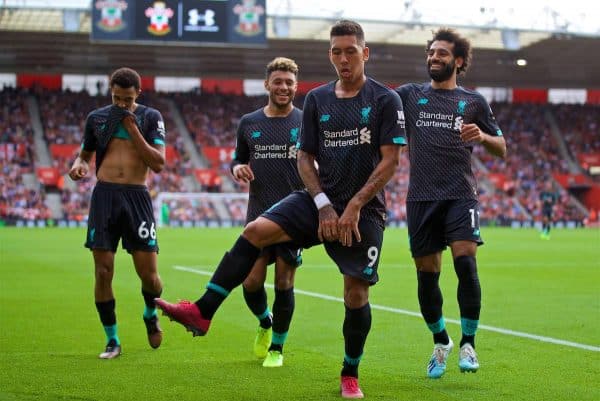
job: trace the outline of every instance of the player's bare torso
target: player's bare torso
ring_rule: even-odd
[[[145,185],[149,169],[142,159],[139,155],[132,141],[118,138],[112,138],[110,142],[104,159],[97,174],[98,179],[102,181],[123,184],[128,184]]]

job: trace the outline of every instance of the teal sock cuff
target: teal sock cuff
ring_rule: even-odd
[[[283,345],[285,342],[287,338],[288,334],[288,332],[283,333],[279,333],[273,332],[272,335],[272,344],[279,345]]]
[[[427,325],[430,330],[433,334],[436,334],[442,332],[445,328],[445,321],[443,317],[442,317],[436,322],[431,324],[427,323]]]
[[[256,315],[259,321],[260,320],[264,319],[270,315],[271,313],[270,309],[267,307],[265,311],[261,314],[260,315]]]
[[[223,296],[224,297],[226,297],[231,293],[228,291],[224,288],[218,285],[211,282],[209,282],[206,287],[206,288],[215,292]]]
[[[347,355],[344,356],[344,360],[346,364],[350,365],[355,366],[359,365],[363,355],[361,354],[360,356],[356,358],[352,358]]]
[[[117,334],[117,325],[115,324],[116,325],[107,326],[103,326],[108,341],[113,340],[115,340],[117,345],[119,345],[120,341]]]
[[[156,307],[150,308],[147,306],[145,306],[143,314],[143,317],[146,319],[150,319],[158,314],[157,313]]]
[[[479,320],[474,320],[465,318],[461,318],[461,326],[462,332],[464,335],[471,336],[475,335],[476,332],[478,327]]]

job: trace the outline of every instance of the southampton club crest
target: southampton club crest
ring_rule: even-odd
[[[145,11],[145,16],[150,19],[150,24],[147,28],[148,32],[154,35],[161,36],[168,34],[171,30],[169,23],[169,19],[174,16],[174,12],[171,8],[167,8],[166,4],[161,1],[155,1],[152,7],[148,7]]]
[[[97,27],[102,30],[108,32],[117,32],[123,30],[127,25],[123,19],[123,11],[127,9],[128,5],[126,1],[120,0],[104,0],[95,2],[95,8],[100,10],[100,20],[96,22]]]
[[[236,4],[233,9],[233,13],[239,15],[239,22],[235,29],[237,33],[247,36],[254,36],[261,33],[263,29],[260,23],[260,16],[265,13],[264,7],[261,5],[256,5],[254,0],[242,0],[242,4]]]

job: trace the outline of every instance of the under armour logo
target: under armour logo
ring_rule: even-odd
[[[365,127],[360,130],[360,144],[367,143],[371,144],[371,131],[366,127]]]
[[[197,26],[200,21],[204,21],[206,26],[211,26],[215,24],[215,12],[208,8],[204,14],[199,13],[197,9],[191,9],[188,13],[188,24],[191,25]]]
[[[295,159],[297,158],[297,154],[298,150],[297,150],[296,146],[290,146],[288,150],[288,159]]]
[[[460,131],[462,127],[463,123],[463,119],[462,116],[459,116],[455,118],[454,122],[454,126],[453,128],[458,131]]]

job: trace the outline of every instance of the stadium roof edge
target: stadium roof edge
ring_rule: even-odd
[[[91,17],[90,9],[79,6],[69,7],[55,7],[48,6],[27,7],[5,6],[0,10],[0,30],[66,32],[90,33],[91,29]],[[595,38],[599,36],[591,34],[573,34],[530,29],[507,29],[495,27],[484,27],[458,24],[451,27],[460,29],[464,36],[468,37],[476,48],[511,50],[516,50],[556,35],[563,35]],[[328,28],[330,23],[336,20],[335,16],[322,17],[303,14],[275,13],[267,17],[267,38],[275,40],[281,39],[294,40],[328,40]],[[433,21],[406,22],[377,19],[360,19],[367,33],[367,42],[406,45],[424,45],[434,29],[442,25]],[[70,15],[70,23],[67,27],[65,18],[67,11]],[[284,20],[287,28],[283,30],[277,26]]]

